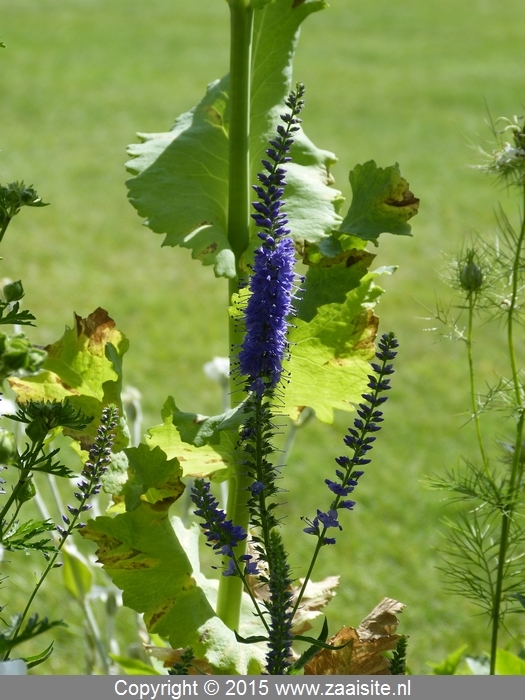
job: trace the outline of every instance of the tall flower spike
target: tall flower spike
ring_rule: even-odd
[[[116,406],[112,405],[103,409],[100,422],[94,442],[90,448],[88,458],[81,473],[81,478],[76,486],[80,491],[73,493],[79,505],[75,507],[68,505],[69,516],[63,515],[62,519],[67,529],[57,526],[57,530],[64,539],[72,529],[79,529],[85,526],[82,522],[77,522],[81,514],[92,507],[86,502],[101,491],[101,478],[106,471],[110,462],[110,456],[115,437],[115,432],[118,422],[118,410]]]
[[[253,187],[260,200],[252,204],[256,213],[252,215],[260,230],[258,235],[263,244],[256,250],[250,283],[250,294],[244,314],[246,333],[239,355],[238,372],[247,378],[246,388],[251,392],[245,403],[246,420],[240,435],[243,452],[243,465],[246,476],[253,481],[247,488],[249,495],[246,503],[250,516],[253,549],[259,562],[267,564],[267,575],[259,574],[259,580],[268,584],[270,596],[264,603],[269,620],[266,626],[268,633],[267,671],[272,675],[284,673],[289,663],[293,609],[290,590],[291,576],[286,553],[278,531],[279,520],[275,514],[277,503],[272,500],[278,491],[276,483],[280,468],[273,464],[270,458],[275,451],[272,441],[274,433],[273,417],[274,413],[273,398],[283,370],[282,364],[288,348],[287,333],[289,325],[288,318],[293,313],[292,296],[296,286],[294,246],[289,234],[282,196],[285,184],[285,170],[282,166],[291,160],[288,154],[293,141],[291,135],[298,130],[298,115],[303,106],[304,87],[299,85],[296,92],[291,94],[287,102],[290,113],[281,116],[282,123],[277,128],[277,135],[266,152],[268,159],[261,161],[266,171],[258,176],[259,184]]]
[[[284,203],[282,199],[285,183],[285,169],[280,167],[291,160],[288,155],[293,141],[291,134],[298,130],[300,121],[297,116],[303,107],[304,86],[299,85],[286,102],[292,113],[280,116],[284,124],[278,125],[276,138],[270,141],[271,148],[266,151],[269,160],[263,160],[262,164],[267,172],[257,175],[261,184],[253,187],[260,199],[252,204],[256,212],[252,216],[261,231],[257,234],[263,243],[256,251],[249,288],[251,293],[244,314],[246,333],[238,358],[240,374],[247,377],[249,388],[261,395],[266,388],[273,388],[278,384],[282,371],[282,364],[287,348],[288,317],[292,312],[292,295],[295,288],[296,276],[294,270],[295,262],[293,241],[286,235],[291,232],[286,227],[288,220],[282,210]]]
[[[374,434],[380,430],[383,420],[383,413],[379,408],[389,397],[379,395],[391,389],[389,376],[394,373],[393,365],[389,362],[397,356],[398,342],[393,333],[383,334],[379,342],[376,357],[381,363],[371,363],[374,374],[368,375],[370,392],[361,395],[366,403],[360,403],[357,412],[358,416],[343,441],[353,452],[353,457],[341,456],[335,460],[340,468],[335,470],[336,480],[325,479],[326,486],[335,497],[327,513],[317,510],[317,516],[311,521],[305,518],[307,525],[303,532],[319,537],[321,545],[335,544],[335,537],[324,537],[329,528],[341,528],[337,518],[337,510],[342,509],[352,510],[355,504],[351,499],[343,500],[353,491],[364,472],[360,467],[367,465],[371,461],[367,456],[376,438]]]

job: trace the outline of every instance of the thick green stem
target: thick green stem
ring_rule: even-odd
[[[253,10],[248,7],[249,0],[229,0],[231,19],[229,155],[228,239],[235,256],[238,279],[229,281],[229,304],[234,293],[238,291],[242,267],[241,260],[249,242],[250,206],[249,141],[251,78],[251,51],[253,28]],[[244,472],[239,453],[233,455],[232,474],[228,483],[227,517],[248,531],[249,515],[246,505],[248,496],[246,489],[249,483]],[[229,628],[237,630],[239,626],[242,591],[242,582],[237,576],[221,577],[217,603],[217,614]],[[242,339],[237,322],[229,320],[229,340],[232,366]],[[240,392],[232,378],[230,385],[232,406],[240,401]],[[243,554],[239,549],[236,553]]]
[[[230,82],[229,159],[228,239],[235,256],[238,273],[241,258],[249,243],[250,201],[249,137],[250,133],[251,67],[251,53],[253,29],[253,10],[247,6],[250,0],[229,0],[231,19]]]

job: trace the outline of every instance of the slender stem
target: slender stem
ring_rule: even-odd
[[[474,293],[470,292],[468,299],[469,306],[468,311],[467,346],[467,350],[469,370],[471,404],[472,408],[472,414],[474,419],[478,443],[485,472],[490,481],[492,482],[492,477],[490,473],[487,455],[484,447],[476,399],[475,380],[472,346],[474,306],[475,302]]]
[[[4,224],[0,229],[0,242],[2,241],[5,233],[12,219],[12,217],[7,217]]]
[[[495,674],[498,637],[501,620],[501,611],[505,568],[511,524],[514,515],[516,500],[515,496],[516,486],[520,486],[523,467],[521,461],[525,416],[522,388],[520,384],[513,337],[514,323],[514,312],[517,306],[518,296],[519,273],[521,265],[521,252],[525,238],[525,186],[523,192],[524,205],[519,235],[516,248],[513,266],[512,291],[508,312],[507,335],[508,349],[515,394],[516,407],[519,413],[510,479],[507,491],[507,497],[502,513],[501,531],[499,541],[498,564],[496,586],[492,610],[492,631],[491,644],[490,675]]]
[[[306,588],[311,576],[318,557],[320,551],[323,545],[323,540],[327,530],[327,528],[323,528],[315,548],[308,570],[304,579],[303,584],[297,596],[292,612],[292,620],[295,615],[298,609],[304,595]]]
[[[514,312],[517,306],[518,296],[519,275],[521,264],[521,251],[523,246],[525,235],[525,185],[523,189],[524,208],[522,215],[522,219],[513,266],[512,275],[512,291],[508,315],[507,334],[508,348],[517,406],[523,408],[523,393],[519,381],[519,373],[516,359],[513,335],[514,327]]]
[[[249,136],[251,85],[251,50],[253,30],[253,11],[248,5],[248,0],[229,0],[231,24],[230,77],[229,172],[228,227],[228,240],[235,255],[238,280],[229,280],[229,304],[234,293],[238,291],[241,272],[241,258],[248,246],[250,215]],[[234,456],[234,464],[228,486],[227,518],[248,531],[249,515],[246,505],[248,496],[247,487],[249,483],[238,455]],[[243,585],[239,577],[229,576],[220,579],[217,603],[217,614],[229,628],[238,630]],[[229,325],[229,340],[232,363],[242,339],[237,323],[230,318]],[[240,394],[233,378],[230,383],[233,403],[237,403]],[[238,547],[246,547],[245,543],[240,543]],[[239,550],[239,557],[244,553]]]

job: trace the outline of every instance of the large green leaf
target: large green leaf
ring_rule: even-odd
[[[123,592],[123,601],[125,605],[144,615],[144,621],[149,631],[168,639],[173,648],[191,646],[196,656],[207,659],[217,673],[241,674],[260,673],[264,660],[264,649],[256,645],[245,646],[237,642],[234,635],[215,614],[212,605],[216,587],[201,574],[198,564],[198,525],[187,531],[176,517],[169,521],[166,510],[159,511],[144,501],[135,510],[114,517],[100,517],[90,521],[81,532],[82,536],[98,544],[97,557],[114,582]],[[247,622],[241,625],[240,633],[248,636],[256,632],[261,633],[249,612],[249,605],[245,599],[243,619]]]
[[[290,331],[290,359],[283,364],[290,381],[284,385],[282,411],[296,419],[305,406],[313,408],[321,422],[332,423],[334,409],[350,411],[365,390],[370,370],[369,363],[375,352],[374,340],[377,332],[378,320],[371,309],[384,291],[373,282],[379,273],[391,272],[393,268],[385,268],[370,273],[368,269],[375,256],[357,247],[342,251],[334,257],[319,256],[306,259],[309,264],[301,298],[297,303],[297,316]]]
[[[96,416],[83,432],[64,429],[64,433],[78,441],[85,450],[93,443],[103,407],[111,403],[121,406],[120,395],[122,384],[122,358],[129,345],[125,336],[120,332],[105,310],[99,308],[85,319],[75,314],[75,322],[73,328],[66,327],[65,333],[60,340],[46,348],[48,355],[43,364],[44,371],[32,376],[21,378],[14,377],[8,380],[20,403],[32,400],[46,401],[55,399],[61,401],[68,398],[74,406],[86,414]],[[128,444],[128,436],[123,417],[115,441],[115,449],[121,449]]]
[[[213,265],[216,276],[235,277],[234,257],[227,238],[229,83],[228,76],[210,84],[204,98],[195,108],[179,117],[170,133],[138,134],[143,143],[129,147],[132,158],[126,165],[134,176],[128,183],[130,200],[153,232],[166,234],[163,245],[190,247],[193,256],[206,265]],[[252,183],[257,182],[256,176],[269,138],[274,136],[279,115],[287,110],[284,103],[292,84],[292,61],[298,38],[300,25],[308,15],[325,7],[325,0],[308,0],[299,4],[284,0],[277,0],[255,9],[255,18],[252,67],[252,88],[250,139]],[[318,149],[302,131],[296,133],[292,153],[293,161],[287,168],[286,208],[294,237],[317,242],[339,226],[341,219],[338,213],[343,200],[340,193],[332,188],[329,168],[336,160],[334,154]],[[252,253],[248,251],[244,262],[245,270]],[[252,236],[255,246],[259,240]]]
[[[378,168],[373,160],[357,166],[350,172],[349,178],[352,188],[353,196],[350,208],[340,228],[340,232],[352,234],[377,245],[378,236],[385,232],[400,235],[411,235],[411,226],[406,222],[418,212],[419,201],[410,190],[408,183],[401,175],[398,164],[384,168]]]
[[[159,446],[170,459],[176,458],[181,465],[184,477],[208,477],[214,479],[223,479],[228,477],[229,471],[235,462],[235,448],[238,440],[237,429],[242,421],[242,406],[220,416],[210,418],[197,414],[182,412],[178,408],[172,396],[167,398],[161,413],[164,424],[150,428],[147,443],[152,447]]]
[[[155,510],[163,510],[169,507],[174,501],[178,499],[184,490],[184,484],[179,480],[183,473],[179,463],[176,459],[168,459],[165,453],[158,446],[153,449],[142,443],[138,447],[125,450],[128,460],[128,478],[123,490],[127,511],[135,510],[143,501],[155,506]]]

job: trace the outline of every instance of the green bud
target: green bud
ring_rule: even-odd
[[[32,478],[29,478],[23,485],[17,495],[17,502],[22,503],[29,501],[34,497],[36,493],[36,489],[34,484]]]
[[[12,464],[16,462],[17,451],[15,438],[13,433],[5,429],[0,429],[0,464]]]
[[[26,428],[26,434],[31,440],[34,443],[44,440],[50,430],[50,428],[45,421],[41,418],[36,418],[29,423]]]
[[[41,367],[47,357],[47,352],[43,349],[31,346],[27,354],[26,364],[25,369],[29,372],[33,373],[38,371]]]
[[[24,291],[23,286],[20,280],[14,282],[6,284],[3,288],[3,295],[7,302],[15,302],[20,300],[24,295]]]
[[[26,367],[28,353],[31,347],[30,342],[24,334],[16,334],[8,337],[3,352],[3,363],[7,372],[12,372]]]
[[[468,292],[474,292],[479,290],[483,281],[483,275],[479,266],[471,259],[465,264],[460,273],[460,284],[463,289]]]

